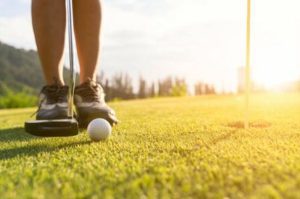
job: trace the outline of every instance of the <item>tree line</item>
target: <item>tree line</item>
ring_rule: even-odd
[[[105,77],[103,72],[100,76],[99,75],[97,80],[102,86],[106,95],[106,100],[109,101],[116,99],[126,99],[124,100],[140,98],[139,99],[155,97],[180,96],[184,96],[188,95],[188,86],[185,79],[183,78],[169,76],[165,78],[155,81],[147,82],[145,78],[141,76],[139,77],[138,84],[136,91],[134,91],[133,81],[129,74],[120,72],[115,74],[110,78]],[[198,95],[217,94],[214,86],[203,82],[199,82],[194,85],[194,94]]]

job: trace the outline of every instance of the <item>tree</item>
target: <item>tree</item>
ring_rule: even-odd
[[[138,95],[137,93],[138,98],[146,98],[147,96],[147,85],[145,79],[144,79],[141,77],[140,76],[139,82],[139,86]]]
[[[168,77],[164,79],[159,81],[158,86],[158,95],[161,96],[170,96],[172,88],[172,78],[170,77]]]
[[[201,82],[199,82],[195,84],[194,88],[195,92],[195,95],[201,95],[212,94],[216,94],[216,92],[214,87],[215,86],[211,85]]]
[[[101,69],[100,75],[99,73],[96,77],[96,81],[99,83],[100,83],[101,86],[104,86],[106,79],[105,74]]]
[[[181,79],[176,77],[175,80],[175,82],[173,86],[172,87],[171,92],[171,96],[183,96],[187,95],[187,85],[185,81],[185,79]]]
[[[103,86],[104,91],[105,95],[105,99],[108,101],[112,100],[112,96],[113,98],[112,93],[112,89],[110,87],[109,79],[105,79],[105,82]]]
[[[196,83],[194,87],[195,95],[201,95],[205,94],[205,90],[204,85],[202,82],[197,82],[199,83]]]
[[[156,96],[155,85],[155,84],[154,81],[149,89],[148,94],[149,92],[149,97],[155,97]]]
[[[111,90],[112,88],[112,99],[116,98],[125,99],[131,99],[135,97],[134,93],[133,92],[132,80],[128,74],[126,72],[125,74],[121,73],[118,73],[113,76],[112,81]]]

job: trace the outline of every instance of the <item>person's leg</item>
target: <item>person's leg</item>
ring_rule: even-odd
[[[100,0],[73,0],[74,27],[78,54],[80,66],[80,85],[75,88],[75,103],[78,116],[79,126],[82,127],[86,127],[93,119],[100,118],[106,119],[112,126],[118,122],[114,110],[107,105],[104,100],[104,95],[102,87],[96,81],[97,70],[99,65],[100,43],[101,14],[101,5]]]
[[[75,34],[77,47],[78,55],[80,66],[80,83],[85,82],[90,79],[96,82],[97,70],[99,65],[100,47],[100,39],[101,17],[101,5],[100,0],[74,0],[73,3],[74,27]]]
[[[68,87],[64,86],[63,75],[63,60],[64,48],[66,21],[65,0],[32,0],[32,22],[38,51],[42,66],[47,85],[42,88],[40,96],[40,102],[36,117],[37,120],[66,119],[68,118]]]
[[[63,76],[63,65],[65,33],[66,20],[65,1],[63,0],[32,0],[32,21],[36,42],[45,78],[48,85],[57,84],[64,85]]]

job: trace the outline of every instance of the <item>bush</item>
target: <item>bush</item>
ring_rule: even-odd
[[[7,88],[5,94],[0,96],[0,109],[9,108],[16,108],[31,107],[36,105],[37,103],[37,97],[29,94],[23,91],[21,92],[14,92],[8,89]]]
[[[187,86],[185,85],[176,85],[172,87],[171,92],[171,96],[179,96],[177,97],[182,96],[186,96],[187,94]]]

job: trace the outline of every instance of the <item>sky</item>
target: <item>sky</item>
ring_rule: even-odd
[[[149,82],[171,75],[185,78],[191,87],[196,81],[204,81],[215,85],[218,90],[234,91],[237,87],[238,68],[245,65],[246,11],[246,0],[120,0],[103,0],[103,9],[101,69],[107,77],[117,72],[127,72],[133,77],[135,84],[140,76],[144,76]],[[251,62],[252,76],[253,80],[270,88],[282,83],[300,79],[300,16],[298,12],[300,5],[300,0],[252,0]],[[28,49],[36,49],[31,25],[30,6],[30,0],[13,0],[0,0],[0,40],[17,47]]]

